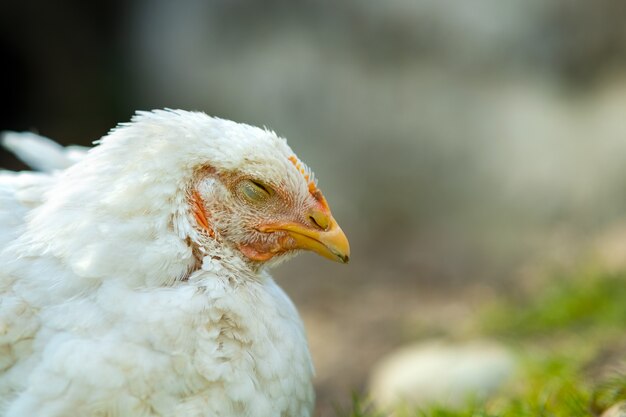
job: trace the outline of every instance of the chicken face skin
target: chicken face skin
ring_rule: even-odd
[[[306,178],[288,171],[284,176],[291,175],[291,182],[284,180],[261,179],[242,173],[214,173],[209,170],[204,170],[204,177],[199,180],[191,195],[190,206],[197,225],[209,238],[226,240],[248,260],[262,263],[301,250],[309,250],[334,261],[347,263],[349,259],[349,241],[333,217],[327,202],[321,192],[315,187],[312,191]],[[295,178],[296,183],[299,187],[292,186]]]

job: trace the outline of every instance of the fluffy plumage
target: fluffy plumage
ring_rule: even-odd
[[[294,306],[266,270],[304,248],[345,263],[349,253],[347,240],[335,222],[308,169],[295,156],[284,140],[269,131],[185,111],[140,112],[130,123],[120,125],[88,152],[78,149],[67,150],[29,136],[35,146],[48,151],[30,153],[30,162],[50,174],[0,172],[0,416],[134,416],[263,416],[298,417],[311,415],[314,396],[311,383],[313,371],[302,325]],[[26,159],[28,154],[13,136],[3,141]]]

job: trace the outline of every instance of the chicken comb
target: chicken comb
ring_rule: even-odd
[[[308,186],[309,192],[314,195],[319,191],[317,187],[317,182],[311,169],[303,163],[294,155],[293,155],[288,158],[289,160],[303,176],[307,182]]]

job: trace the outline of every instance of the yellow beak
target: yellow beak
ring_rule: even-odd
[[[337,262],[345,263],[349,263],[350,249],[348,239],[331,214],[316,210],[311,215],[312,225],[310,226],[297,223],[289,223],[269,225],[259,229],[264,232],[271,232],[282,231],[287,233],[291,237],[291,241],[285,249],[297,249],[310,250],[317,253],[322,256]]]

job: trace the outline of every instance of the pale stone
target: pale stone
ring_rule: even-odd
[[[452,344],[439,341],[432,341],[408,346],[391,353],[375,365],[370,380],[370,394],[374,402],[382,409],[403,404],[420,406],[434,403],[450,405],[458,405],[469,399],[486,398],[507,381],[516,368],[516,362],[511,352],[500,344],[483,340],[459,344]]]
[[[602,417],[626,417],[626,401],[622,401],[617,403],[605,411],[601,416]]]

